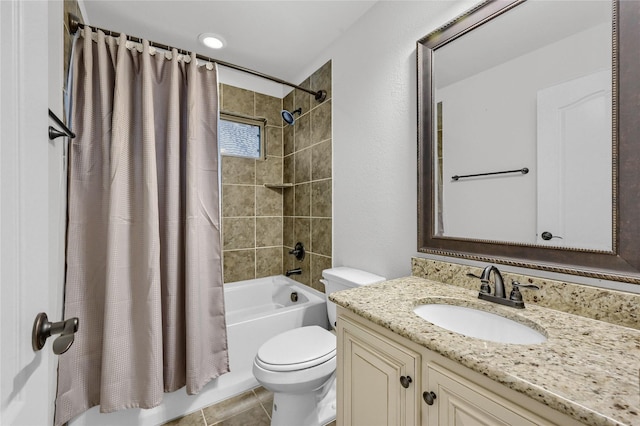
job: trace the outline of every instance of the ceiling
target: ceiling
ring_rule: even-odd
[[[467,34],[436,50],[434,62],[434,73],[437,77],[436,87],[441,88],[475,75],[488,69],[569,37],[598,26],[604,26],[604,31],[611,27],[612,13],[611,3],[606,1],[582,1],[574,0],[569,2],[535,1],[523,3],[485,24],[474,29],[472,37]]]
[[[177,47],[245,67],[295,83],[300,83],[301,73],[330,45],[374,5],[377,1],[334,1],[330,0],[312,1],[244,1],[188,1],[146,0],[140,1],[106,0],[79,0],[85,22],[91,25]],[[219,34],[226,40],[227,46],[220,50],[212,50],[198,43],[198,35],[206,32]]]

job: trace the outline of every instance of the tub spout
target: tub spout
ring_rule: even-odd
[[[288,277],[292,275],[301,275],[302,273],[302,272],[301,268],[294,268],[296,269],[287,270],[285,274]]]

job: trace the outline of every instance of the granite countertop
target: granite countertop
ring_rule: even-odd
[[[527,305],[525,309],[515,309],[477,299],[477,292],[417,277],[407,277],[330,294],[330,300],[343,307],[424,347],[465,366],[588,425],[640,425],[640,331],[633,329],[533,305]],[[417,316],[412,310],[416,305],[432,302],[434,298],[456,298],[456,304],[465,304],[502,315],[537,328],[547,336],[547,342],[531,345],[516,345],[496,343],[464,336],[436,326]]]

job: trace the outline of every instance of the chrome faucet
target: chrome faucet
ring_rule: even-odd
[[[467,273],[467,276],[479,278],[481,282],[481,287],[477,298],[520,309],[525,308],[519,288],[524,288],[539,289],[539,287],[532,285],[525,285],[521,284],[516,281],[512,281],[512,290],[508,299],[506,296],[505,288],[503,278],[498,268],[493,265],[485,267],[480,277],[471,273]],[[494,276],[494,285],[495,287],[493,295],[491,293],[490,278],[492,271]]]

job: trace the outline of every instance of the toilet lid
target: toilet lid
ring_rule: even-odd
[[[308,326],[289,330],[270,339],[259,348],[256,358],[256,363],[263,368],[272,371],[294,371],[309,368],[325,362],[336,356],[336,338],[334,334],[318,326]]]

